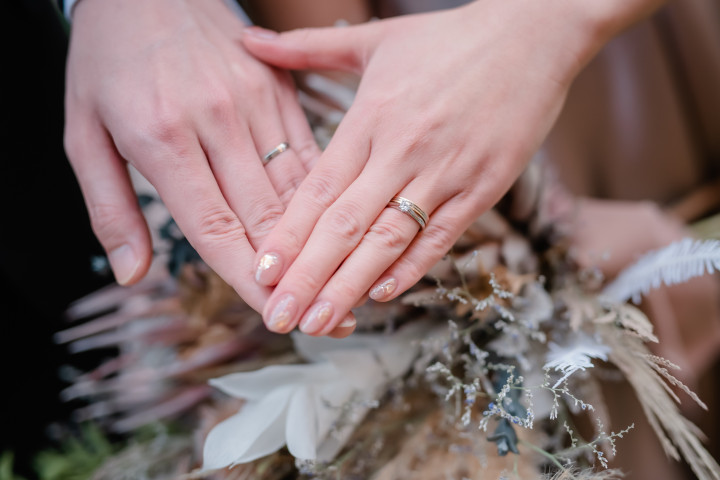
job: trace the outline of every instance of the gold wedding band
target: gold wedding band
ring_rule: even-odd
[[[429,220],[428,215],[415,203],[401,196],[394,196],[386,206],[399,210],[412,218],[419,224],[421,229],[425,228]]]
[[[267,165],[271,160],[285,151],[290,148],[289,142],[283,142],[277,146],[263,157],[263,165]]]

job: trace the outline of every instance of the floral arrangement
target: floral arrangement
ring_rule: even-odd
[[[357,309],[358,332],[344,340],[269,334],[257,313],[244,304],[228,286],[199,260],[141,178],[137,189],[146,189],[146,210],[162,251],[146,280],[131,288],[108,287],[74,304],[67,315],[80,323],[56,334],[74,352],[113,347],[117,354],[90,372],[67,372],[73,382],[62,394],[68,400],[83,398],[88,403],[76,411],[75,420],[100,426],[84,436],[100,449],[84,476],[58,475],[52,478],[135,479],[270,479],[529,478],[599,480],[621,478],[623,473],[607,467],[626,437],[633,435],[633,423],[612,431],[612,414],[603,397],[614,382],[628,381],[666,454],[687,463],[699,480],[720,480],[720,467],[702,445],[700,430],[680,414],[680,394],[707,408],[673,373],[677,366],[647,349],[657,339],[646,315],[631,303],[652,288],[720,270],[720,241],[687,239],[646,255],[608,284],[596,270],[579,268],[563,230],[573,220],[573,204],[549,175],[547,166],[536,160],[501,204],[476,220],[448,254],[416,287],[391,303],[371,303]],[[328,135],[327,112],[315,112],[318,136]],[[102,435],[119,435],[124,440],[115,447]]]

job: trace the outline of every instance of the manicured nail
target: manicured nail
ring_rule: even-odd
[[[270,40],[274,39],[278,37],[278,33],[274,31],[262,28],[255,26],[251,26],[253,27],[248,27],[243,30],[244,33],[260,39]]]
[[[108,258],[117,282],[121,285],[124,285],[131,280],[140,265],[140,261],[134,253],[132,247],[128,244],[124,244],[108,253]]]
[[[393,293],[397,287],[397,280],[394,278],[389,278],[379,284],[370,290],[369,295],[370,298],[377,301],[383,299],[387,297]]]
[[[345,318],[338,326],[339,327],[346,328],[353,327],[356,325],[357,321],[353,314],[349,313]]]
[[[276,280],[276,278],[280,270],[279,255],[272,253],[267,253],[261,257],[256,268],[255,281],[263,285],[269,285]]]
[[[276,304],[267,323],[267,327],[272,331],[279,332],[284,332],[290,324],[294,317],[297,309],[297,303],[295,299],[291,294],[287,294]]]
[[[305,333],[311,334],[317,332],[323,328],[327,322],[332,316],[333,312],[333,308],[331,304],[327,302],[321,302],[313,306],[308,316],[303,319],[300,324],[300,330]]]

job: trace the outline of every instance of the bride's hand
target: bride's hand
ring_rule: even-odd
[[[278,35],[265,30],[249,29],[243,39],[249,51],[264,61],[285,68],[343,70],[363,75],[356,99],[316,166],[301,185],[277,227],[269,234],[258,253],[256,279],[263,286],[277,285],[263,312],[269,329],[286,333],[299,324],[301,331],[313,335],[326,335],[340,325],[353,325],[350,309],[368,295],[379,302],[392,299],[417,282],[448,250],[473,219],[496,203],[515,180],[550,129],[561,108],[568,86],[585,61],[599,48],[603,24],[590,15],[586,2],[486,0],[453,10],[380,21],[353,27],[299,30]],[[430,215],[427,227],[421,231],[417,221],[400,211],[386,206],[396,194],[409,199]]]
[[[244,26],[220,0],[84,0],[75,6],[68,64],[66,148],[86,201],[94,231],[107,252],[118,282],[125,284],[136,282],[146,273],[152,253],[149,235],[129,179],[125,161],[133,165],[153,184],[185,235],[205,261],[253,307],[261,310],[270,290],[253,282],[255,250],[282,214],[287,203],[319,154],[288,73],[268,67],[246,52],[240,40]],[[261,157],[286,140],[291,148],[264,167]]]

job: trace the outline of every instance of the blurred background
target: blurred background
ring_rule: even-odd
[[[71,302],[112,282],[112,275],[92,268],[92,259],[103,254],[90,228],[82,197],[62,148],[64,73],[69,28],[55,5],[50,0],[18,0],[4,4],[4,33],[3,158],[1,164],[3,219],[0,250],[2,326],[0,332],[0,349],[3,384],[0,400],[0,451],[14,451],[16,473],[33,479],[32,457],[38,450],[55,445],[50,424],[68,417],[74,405],[61,402],[58,394],[66,384],[61,380],[60,366],[71,363],[82,368],[94,365],[105,355],[102,351],[70,358],[65,347],[54,344],[52,335],[65,326],[64,311]],[[560,177],[573,193],[599,198],[654,201],[672,217],[701,228],[716,228],[720,202],[720,10],[717,1],[689,0],[672,3],[652,19],[612,42],[580,75],[569,96],[567,106],[541,152],[556,163]],[[245,5],[250,15],[264,25],[281,30],[294,27],[285,17],[308,24],[332,24],[343,11],[351,11],[353,22],[365,21],[377,13],[388,15],[438,7],[438,3],[384,2],[382,6],[360,2],[315,2],[325,17],[315,16],[305,2],[299,12],[280,18],[272,17],[275,11],[293,12],[293,3],[275,0]],[[717,413],[720,403],[718,356],[712,345],[703,342],[704,333],[718,327],[680,317],[688,322],[682,336],[683,348],[710,348],[699,361],[703,368],[697,384],[700,395],[710,406],[712,413],[693,412],[694,419],[711,438],[710,451],[720,459],[720,424]]]

